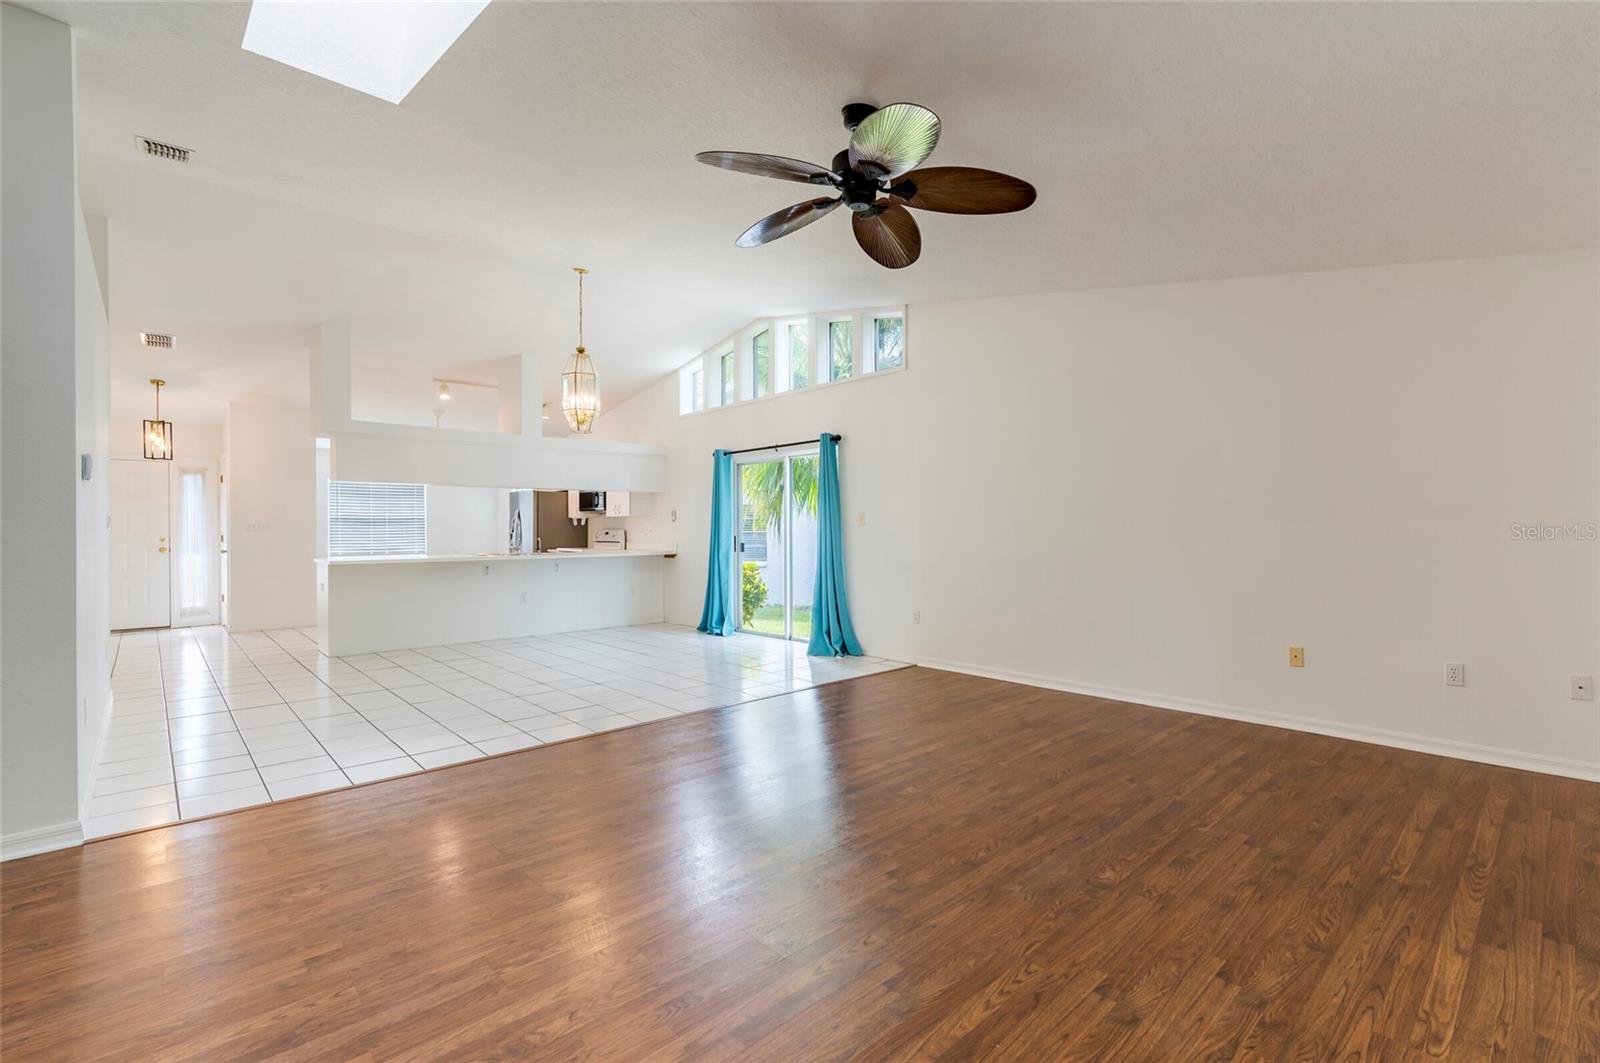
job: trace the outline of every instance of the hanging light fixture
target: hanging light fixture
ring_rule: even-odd
[[[143,421],[143,450],[144,458],[152,460],[173,460],[173,431],[171,423],[160,418],[160,389],[165,384],[164,380],[151,378],[150,382],[155,388],[155,420],[147,419]]]
[[[582,267],[573,267],[578,276],[578,345],[568,360],[561,376],[562,393],[561,402],[562,411],[572,433],[589,434],[600,409],[600,398],[595,367],[585,348],[583,338],[583,277],[589,271]]]

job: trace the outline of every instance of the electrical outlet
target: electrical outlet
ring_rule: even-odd
[[[1594,701],[1594,677],[1590,675],[1582,675],[1574,674],[1569,676],[1570,690],[1570,699],[1580,701]]]
[[[1444,682],[1446,686],[1465,687],[1465,677],[1464,664],[1456,662],[1447,662],[1444,667]]]
[[[863,511],[858,513],[858,526],[866,526],[867,520],[866,513]]]
[[[913,625],[920,625],[921,621],[921,614],[919,610],[913,612],[912,617],[912,621]]]
[[[527,601],[527,597],[526,592],[519,592],[519,604],[525,605]]]
[[[1295,646],[1290,646],[1288,652],[1288,662],[1290,667],[1301,668],[1305,666],[1305,652],[1303,647]]]

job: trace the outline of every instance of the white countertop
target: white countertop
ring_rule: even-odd
[[[677,551],[651,547],[641,547],[622,550],[588,548],[559,550],[527,554],[466,554],[347,557],[317,559],[317,563],[335,566],[458,563],[464,562],[483,563],[510,561],[514,562],[627,557],[675,557]]]

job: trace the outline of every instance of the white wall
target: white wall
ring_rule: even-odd
[[[506,509],[504,503],[496,505],[511,489],[429,485],[426,490],[427,551],[431,554],[463,554],[506,551],[508,539],[503,520],[498,515]]]
[[[79,360],[93,366],[95,336],[78,337],[80,322],[92,325],[92,315],[79,305],[83,293],[81,260],[89,249],[76,190],[73,44],[67,25],[9,4],[0,4],[0,219],[5,242],[0,271],[0,348],[0,627],[0,857],[76,844],[82,838],[79,823],[79,594],[90,586],[90,573],[80,582],[80,517],[87,519],[94,492],[79,481]],[[103,640],[92,657],[103,667]]]
[[[76,409],[77,451],[91,456],[94,468],[91,481],[78,480],[77,529],[77,634],[79,810],[81,820],[87,812],[94,765],[111,711],[110,671],[112,642],[109,631],[109,437],[110,373],[107,291],[97,264],[108,257],[94,251],[108,239],[105,218],[83,219],[80,214],[75,233]]]
[[[839,432],[853,616],[868,653],[982,671],[1034,682],[1580,774],[1600,772],[1600,717],[1595,703],[1568,700],[1568,674],[1600,672],[1600,543],[1516,539],[1511,525],[1600,521],[1600,440],[1594,422],[1600,379],[1600,269],[1592,250],[1209,282],[918,305],[908,311],[907,371],[679,418],[675,374],[600,419],[606,438],[667,445],[669,489],[632,537],[654,524],[683,551],[666,575],[668,620],[694,623],[703,601],[710,452]],[[1466,663],[1467,687],[1442,686],[1444,661]],[[999,519],[991,529],[971,516],[981,498]],[[1306,668],[1286,667],[1288,645],[1306,646]]]
[[[223,444],[227,457],[229,547],[228,624],[234,632],[315,624],[317,619],[314,562],[316,534],[316,458],[308,409],[230,403]]]
[[[657,491],[665,481],[665,460],[657,449],[613,445],[585,438],[545,439],[388,425],[358,423],[350,430],[332,433],[332,476],[347,481],[427,483],[496,488],[509,482],[539,489],[566,489],[575,484],[609,490]]]

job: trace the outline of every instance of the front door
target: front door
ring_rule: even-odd
[[[139,459],[111,459],[110,465],[110,617],[113,630],[170,626],[170,551],[168,481],[168,462]]]

